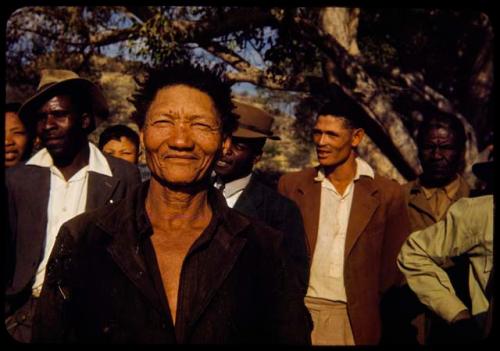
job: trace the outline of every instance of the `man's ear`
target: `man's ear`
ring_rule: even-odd
[[[262,152],[260,153],[253,158],[253,165],[254,165],[260,161],[262,157]]]
[[[82,129],[84,130],[88,130],[90,127],[92,122],[91,118],[93,117],[88,113],[86,112],[81,115],[81,121]]]
[[[352,136],[351,145],[353,147],[357,147],[361,142],[363,138],[365,133],[363,128],[356,128],[358,129],[354,129]]]

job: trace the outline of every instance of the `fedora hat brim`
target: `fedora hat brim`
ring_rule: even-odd
[[[39,90],[31,97],[23,103],[18,112],[19,117],[26,125],[30,125],[34,119],[34,114],[39,107],[49,99],[56,95],[65,95],[60,91],[64,89],[81,92],[83,94],[88,94],[90,98],[95,121],[99,119],[105,119],[108,117],[109,111],[107,103],[100,89],[92,82],[84,78],[74,78],[55,83],[46,85]]]
[[[267,134],[260,132],[240,127],[232,134],[234,137],[249,138],[267,138],[273,140],[280,140],[282,139],[278,136],[271,134]]]

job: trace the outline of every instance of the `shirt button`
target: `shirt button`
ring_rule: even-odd
[[[62,210],[64,212],[66,212],[67,208],[66,210],[66,207],[63,207]]]

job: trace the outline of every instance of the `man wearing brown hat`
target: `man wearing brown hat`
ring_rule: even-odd
[[[63,223],[81,213],[121,199],[141,181],[136,167],[125,161],[106,156],[87,140],[87,136],[96,127],[96,118],[106,118],[108,113],[106,102],[98,87],[91,82],[70,71],[53,69],[41,71],[41,80],[36,93],[21,106],[18,114],[30,131],[39,137],[44,147],[24,164],[10,168],[6,173],[10,239],[13,256],[13,271],[7,279],[6,302],[6,328],[16,341],[31,342],[31,321],[46,273],[46,265],[59,229]]]
[[[271,132],[273,117],[263,110],[253,105],[237,101],[233,101],[236,107],[234,111],[239,117],[238,127],[232,136],[232,144],[228,151],[217,163],[215,169],[218,179],[215,184],[223,193],[229,206],[249,216],[260,220],[277,230],[284,232],[286,245],[296,267],[297,277],[305,292],[308,276],[307,250],[305,244],[305,235],[302,218],[300,211],[294,203],[266,185],[253,171],[254,165],[260,160],[266,140],[281,140]]]

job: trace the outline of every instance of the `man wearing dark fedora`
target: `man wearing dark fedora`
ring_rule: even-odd
[[[297,277],[305,292],[308,276],[308,269],[307,254],[302,216],[299,209],[293,202],[265,184],[253,171],[254,166],[260,159],[267,139],[280,140],[271,130],[273,119],[271,115],[262,109],[250,104],[233,100],[236,107],[234,111],[239,117],[237,130],[232,134],[232,144],[228,151],[216,164],[215,171],[218,177],[215,186],[221,190],[229,206],[251,217],[256,218],[277,230],[284,232],[287,247],[298,272]]]
[[[46,69],[41,71],[41,78],[36,93],[20,107],[19,116],[30,132],[39,137],[44,147],[25,163],[8,169],[6,175],[9,226],[8,233],[11,253],[14,258],[8,267],[14,267],[7,274],[5,320],[7,331],[19,342],[31,342],[31,321],[46,273],[46,265],[60,227],[63,223],[79,214],[119,200],[141,182],[137,168],[127,162],[101,154],[100,150],[88,141],[88,135],[96,126],[96,120],[106,118],[108,114],[107,104],[99,88],[89,80],[81,78],[75,73],[67,70]]]

